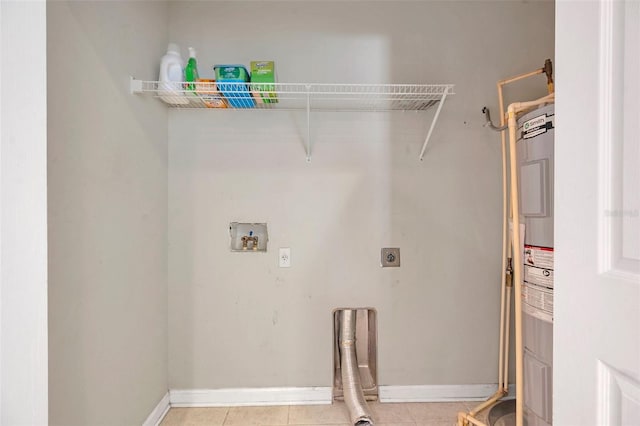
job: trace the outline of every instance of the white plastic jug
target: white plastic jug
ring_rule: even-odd
[[[181,84],[184,79],[183,75],[184,66],[184,62],[180,54],[180,50],[178,44],[170,43],[168,46],[167,53],[163,56],[161,60],[158,93],[163,101],[169,104],[176,105],[184,105],[189,103],[188,99],[184,94],[183,89]]]

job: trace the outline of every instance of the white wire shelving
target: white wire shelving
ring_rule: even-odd
[[[310,134],[311,112],[316,111],[423,111],[437,106],[419,157],[422,161],[428,143],[443,106],[447,97],[454,94],[452,84],[335,84],[313,83],[226,83],[204,82],[190,83],[164,83],[156,81],[144,81],[131,78],[131,94],[144,94],[160,98],[172,108],[191,109],[199,108],[252,110],[258,109],[307,111],[307,138],[305,146],[308,161],[310,160],[312,144]]]

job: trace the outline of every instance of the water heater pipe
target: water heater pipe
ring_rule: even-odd
[[[505,336],[505,323],[508,330],[510,320],[510,316],[504,312],[510,308],[510,292],[507,292],[506,285],[506,270],[509,254],[508,247],[509,241],[509,210],[507,190],[508,189],[507,164],[507,147],[505,131],[501,131],[502,180],[503,207],[502,240],[501,287],[501,311],[500,334],[499,359],[499,370],[498,391],[505,395],[508,393],[508,371],[504,366],[508,363],[509,351],[508,340],[509,336],[507,331]],[[498,81],[497,88],[499,97],[500,119],[500,126],[505,129],[504,100],[502,90],[502,83]]]
[[[482,110],[482,113],[485,114],[486,124],[485,122],[484,127],[488,127],[493,130],[496,131],[501,132],[507,129],[508,126],[504,126],[498,127],[493,124],[491,120],[490,112],[489,108],[485,106]]]
[[[515,330],[516,392],[516,426],[523,426],[524,392],[524,355],[522,329],[522,258],[520,231],[520,220],[518,178],[518,168],[516,147],[517,135],[517,125],[516,118],[517,114],[530,108],[553,102],[555,98],[554,93],[534,101],[514,103],[510,104],[508,109],[509,140],[511,209],[513,224],[513,277],[515,293]]]
[[[499,86],[503,86],[529,77],[544,73],[546,68],[542,67],[533,71],[506,79],[499,81],[498,84]]]
[[[513,274],[510,275],[510,282],[507,282],[508,269],[511,269],[512,259],[509,257],[512,249],[511,238],[509,238],[509,220],[511,209],[509,204],[507,172],[508,168],[507,153],[507,140],[505,131],[508,127],[504,105],[503,86],[524,79],[544,73],[547,75],[547,87],[549,95],[553,100],[554,87],[552,75],[552,67],[550,59],[547,59],[543,67],[533,71],[506,79],[497,82],[500,114],[500,127],[494,126],[491,121],[489,111],[487,107],[482,110],[488,122],[484,125],[501,132],[502,173],[503,217],[501,295],[499,350],[499,368],[498,389],[493,395],[467,413],[462,412],[458,413],[458,426],[467,426],[471,424],[482,426],[487,426],[475,417],[476,415],[508,394],[509,377],[509,361],[511,304],[510,304],[513,281]],[[516,228],[519,237],[519,222]]]
[[[511,289],[513,281],[506,283],[510,261],[511,243],[508,224],[511,211],[508,198],[508,184],[507,136],[505,131],[508,127],[506,117],[504,104],[503,87],[508,84],[545,73],[547,77],[547,87],[549,95],[553,93],[553,85],[551,60],[547,58],[543,67],[527,73],[522,74],[506,79],[497,82],[500,114],[500,127],[490,126],[495,130],[501,131],[502,175],[503,203],[502,269],[501,284],[501,310],[498,389],[496,395],[501,392],[503,396],[508,394],[509,377],[509,351],[510,321],[511,315],[510,311]],[[490,120],[487,108],[486,117]],[[473,409],[476,413],[481,410]]]
[[[339,336],[341,360],[341,373],[343,392],[345,402],[349,411],[352,424],[356,426],[363,426],[374,425],[373,420],[368,408],[361,385],[355,346],[356,316],[356,310],[346,309],[340,311],[340,332]]]
[[[475,425],[476,426],[488,426],[487,424],[479,420],[473,415],[462,412],[458,412],[458,421],[457,425],[463,425],[467,426],[471,424]]]

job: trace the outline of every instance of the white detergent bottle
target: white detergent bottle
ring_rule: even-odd
[[[178,45],[174,43],[168,45],[167,53],[162,57],[161,61],[159,79],[158,93],[163,101],[169,104],[176,105],[184,105],[190,103],[184,94],[182,86],[184,66],[184,62],[180,54],[180,50]]]

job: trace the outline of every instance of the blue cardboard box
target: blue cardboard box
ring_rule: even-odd
[[[249,85],[247,84],[250,80],[250,75],[246,68],[242,65],[216,65],[214,68],[218,90],[225,96],[230,106],[237,108],[251,108],[255,107],[255,102],[249,90]]]

